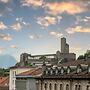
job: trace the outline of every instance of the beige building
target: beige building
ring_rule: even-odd
[[[69,63],[65,64],[61,66],[45,67],[44,65],[44,72],[42,76],[37,78],[38,80],[39,86],[38,90],[90,90],[90,61],[73,61],[75,62],[70,62],[73,64],[69,66]]]
[[[40,86],[39,86],[39,90],[90,90],[90,81],[89,80],[73,80],[72,78],[70,81],[69,79],[59,80],[58,79],[55,79],[53,80],[53,79],[51,80],[46,79],[46,80],[43,80],[43,83],[40,80],[39,83],[42,83],[42,84],[40,84]],[[72,80],[72,81],[71,81]]]

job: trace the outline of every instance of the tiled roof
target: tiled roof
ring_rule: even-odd
[[[85,60],[87,61],[83,60],[77,60],[75,61],[64,63],[58,66],[54,67],[46,67],[46,71],[45,72],[42,76],[43,77],[37,77],[39,78],[43,79],[41,78],[46,79],[56,79],[54,78],[59,79],[90,79],[90,73],[89,68],[90,70],[89,66],[90,68],[90,60]],[[62,72],[62,68],[63,66],[63,70]],[[68,68],[69,66],[69,70]],[[52,69],[52,73],[51,71]],[[57,73],[56,71],[57,69]]]
[[[34,68],[30,70],[19,74],[15,76],[38,76],[42,74],[42,68]]]
[[[76,61],[72,61],[60,64],[59,66],[76,66],[80,64],[86,64],[84,65],[90,64],[90,60],[74,60]]]
[[[90,80],[90,73],[87,73],[87,71],[79,72],[81,73],[76,73],[76,71],[74,71],[68,74],[64,74],[66,73],[63,74],[57,75],[42,75],[42,77],[37,77],[35,78],[44,79],[86,79]]]
[[[4,86],[2,87],[6,86],[9,86],[9,77],[0,77],[0,86]]]
[[[19,74],[17,76],[20,76],[20,77],[25,76],[28,77],[28,76],[34,76],[35,78],[41,78],[42,79],[42,78],[49,78],[49,79],[57,78],[58,79],[62,78],[62,79],[69,79],[72,78],[72,79],[82,79],[83,78],[83,79],[90,79],[90,73],[87,68],[88,68],[88,65],[90,65],[90,60],[86,60],[86,61],[85,60],[76,60],[77,61],[67,62],[67,63],[64,63],[56,67],[63,67],[64,72],[63,73],[61,73],[61,68],[58,68],[58,74],[57,75],[55,71],[56,69],[54,68],[46,66],[48,69],[46,70],[45,72],[46,73],[47,70],[48,70],[48,74],[44,74],[44,73],[43,71],[42,68],[34,68],[30,70]],[[54,70],[54,73],[51,76],[50,71],[51,69],[48,68],[52,68]],[[80,68],[80,67],[77,66],[81,65],[81,71],[77,72],[77,68]],[[67,71],[68,70],[67,67],[69,66],[71,70],[70,71],[68,74]],[[74,67],[71,67],[71,66],[74,66]],[[37,77],[38,75],[39,77]],[[66,66],[64,67],[64,66]],[[60,73],[59,72],[60,71]],[[86,65],[86,66],[85,65]],[[60,69],[60,70],[59,70]],[[60,73],[61,73],[61,74]]]

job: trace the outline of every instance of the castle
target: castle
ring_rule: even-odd
[[[20,66],[22,66],[29,65],[29,64],[33,66],[42,66],[44,61],[48,66],[48,64],[51,65],[56,65],[63,62],[67,62],[76,60],[76,54],[72,53],[69,53],[69,44],[67,44],[66,40],[67,39],[63,37],[62,39],[61,37],[61,52],[59,51],[55,52],[57,53],[51,54],[37,55],[33,55],[26,53],[22,53],[20,56]]]

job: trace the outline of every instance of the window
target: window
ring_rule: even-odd
[[[81,72],[81,68],[77,68],[77,73]]]
[[[65,73],[64,72],[64,69],[62,67],[61,69],[61,74]]]
[[[68,67],[67,70],[67,74],[71,73],[70,72],[70,67]]]
[[[52,84],[50,82],[49,86],[49,90],[52,90]]]
[[[48,74],[48,70],[46,70],[46,76]]]
[[[90,65],[88,65],[88,74],[90,71]]]
[[[60,90],[63,90],[63,86],[64,85],[60,84]]]
[[[44,88],[45,86],[45,90],[47,90],[47,85],[46,82]]]
[[[69,85],[67,83],[66,88],[66,90],[69,90]]]
[[[56,74],[57,76],[58,74],[58,70],[57,68],[55,72]]]
[[[75,90],[78,90],[78,86],[76,84],[75,86]]]
[[[13,76],[12,74],[13,78],[16,76],[16,71],[14,71],[12,72]]]
[[[89,85],[87,85],[86,88],[86,90],[89,90]]]
[[[54,90],[57,90],[57,84],[54,85]]]
[[[79,85],[78,88],[78,90],[81,90],[81,85]]]
[[[77,68],[77,73],[81,72],[82,70],[81,65],[78,65]]]
[[[51,68],[50,72],[51,76],[53,74],[53,70]]]
[[[82,90],[81,87],[81,85],[75,85],[75,90]]]
[[[15,72],[15,77],[16,75],[16,70]]]

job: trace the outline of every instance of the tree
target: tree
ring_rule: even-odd
[[[90,52],[86,52],[84,55],[84,57],[85,59],[90,58]]]
[[[78,60],[82,59],[86,59],[90,58],[90,51],[88,51],[83,55],[81,55],[77,58]]]
[[[0,76],[9,76],[9,70],[11,69],[8,69],[0,68]]]
[[[84,59],[86,58],[82,55],[81,55],[76,59],[81,60],[79,59]]]

